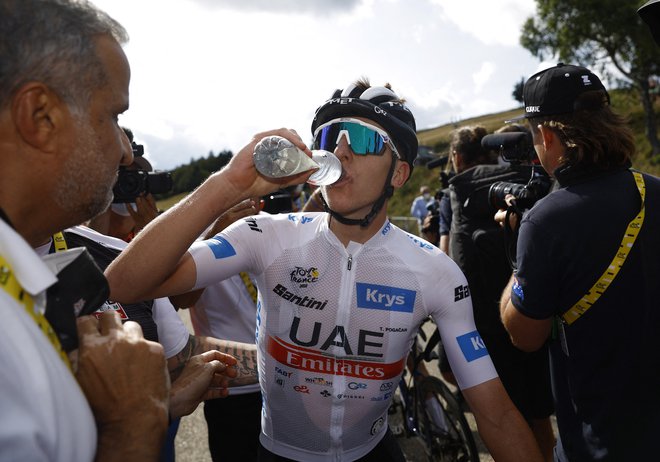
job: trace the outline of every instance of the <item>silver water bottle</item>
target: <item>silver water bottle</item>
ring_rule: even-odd
[[[299,173],[318,168],[306,181],[311,184],[320,186],[332,184],[340,178],[342,171],[341,161],[331,152],[322,150],[312,150],[312,159],[303,151],[298,148],[285,138],[278,136],[270,136],[262,139],[255,147],[253,158],[256,169],[264,176],[275,178],[287,177]]]

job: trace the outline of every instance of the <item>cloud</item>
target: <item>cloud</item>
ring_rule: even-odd
[[[496,67],[493,63],[489,62],[483,62],[481,68],[477,72],[473,74],[472,78],[475,85],[474,92],[479,94],[483,88],[489,81],[491,77],[494,73],[496,69]]]
[[[120,123],[133,129],[138,139],[143,141],[155,168],[169,169],[195,158],[226,149],[238,152],[255,133],[280,127],[294,128],[306,143],[310,141],[310,124],[316,107],[336,88],[343,88],[359,76],[367,76],[375,86],[390,82],[397,93],[408,100],[420,130],[515,106],[510,92],[521,76],[530,76],[538,65],[536,59],[518,45],[485,44],[478,36],[485,27],[498,36],[500,14],[492,14],[499,22],[485,26],[476,22],[483,14],[482,0],[472,0],[477,6],[468,10],[460,6],[466,0],[338,0],[159,0],[158,18],[146,22],[142,19],[152,14],[153,3],[130,0],[93,0],[126,26],[132,37],[125,50],[131,64],[130,110],[120,118]],[[497,0],[500,10],[534,0]]]
[[[192,0],[206,8],[228,8],[234,10],[253,11],[263,12],[289,14],[310,14],[318,16],[326,16],[329,14],[349,13],[361,4],[364,0],[334,0],[330,1],[302,0]]]
[[[432,3],[440,7],[442,18],[455,24],[463,31],[474,36],[487,45],[496,44],[511,46],[518,46],[522,24],[528,16],[532,16],[535,10],[535,0],[502,0],[498,1],[486,0],[431,0]]]

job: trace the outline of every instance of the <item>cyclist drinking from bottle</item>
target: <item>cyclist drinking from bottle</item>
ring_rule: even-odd
[[[258,134],[223,170],[215,174],[186,199],[144,229],[107,271],[113,299],[120,301],[175,294],[203,287],[244,270],[255,276],[258,289],[257,338],[259,353],[259,374],[263,398],[260,460],[357,460],[400,461],[405,460],[387,425],[387,409],[419,326],[430,314],[438,325],[456,378],[477,420],[481,435],[496,460],[542,460],[529,428],[508,397],[474,326],[469,288],[459,268],[436,247],[394,226],[387,218],[387,199],[409,179],[417,149],[414,117],[401,99],[388,87],[373,87],[361,80],[334,95],[317,109],[312,125],[314,147],[335,152],[344,169],[339,181],[321,189],[325,212],[256,216],[237,222],[213,238],[192,244],[196,237],[221,213],[243,198],[263,195],[284,185],[280,182],[258,175],[251,160],[254,147],[264,136],[281,135],[309,153],[299,136],[293,131],[282,129]],[[283,180],[285,185],[304,182],[308,173]],[[148,294],[137,292],[146,287]]]

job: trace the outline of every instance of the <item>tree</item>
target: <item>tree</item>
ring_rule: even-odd
[[[526,81],[527,80],[523,77],[520,81],[515,84],[514,89],[512,93],[512,97],[518,102],[522,104],[524,103],[523,93],[524,85]]]
[[[656,117],[653,106],[653,101],[649,92],[649,78],[660,73],[660,47],[657,47],[647,27],[637,15],[636,11],[646,0],[535,0],[537,7],[536,16],[528,18],[524,25],[520,41],[522,45],[540,59],[557,55],[560,61],[586,66],[600,71],[603,76],[610,76],[606,69],[612,64],[637,89],[645,113],[646,123],[646,136],[652,148],[653,155],[660,155],[660,142],[657,134]]]

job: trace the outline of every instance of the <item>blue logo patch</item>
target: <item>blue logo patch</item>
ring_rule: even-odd
[[[459,346],[464,355],[465,359],[469,362],[488,355],[487,349],[477,330],[468,333],[455,338],[459,345]]]
[[[412,313],[413,312],[416,295],[415,291],[399,288],[370,284],[360,283],[356,283],[357,297],[357,304],[358,308],[363,308]]]
[[[419,239],[411,235],[408,235],[409,239],[411,239],[413,243],[424,249],[432,249],[435,247],[434,246]]]
[[[231,245],[231,244],[219,236],[216,236],[206,241],[206,243],[209,247],[213,253],[216,259],[227,258],[236,255],[236,251]]]
[[[512,289],[513,293],[522,301],[524,300],[524,294],[522,286],[519,284],[518,280],[514,278]]]

